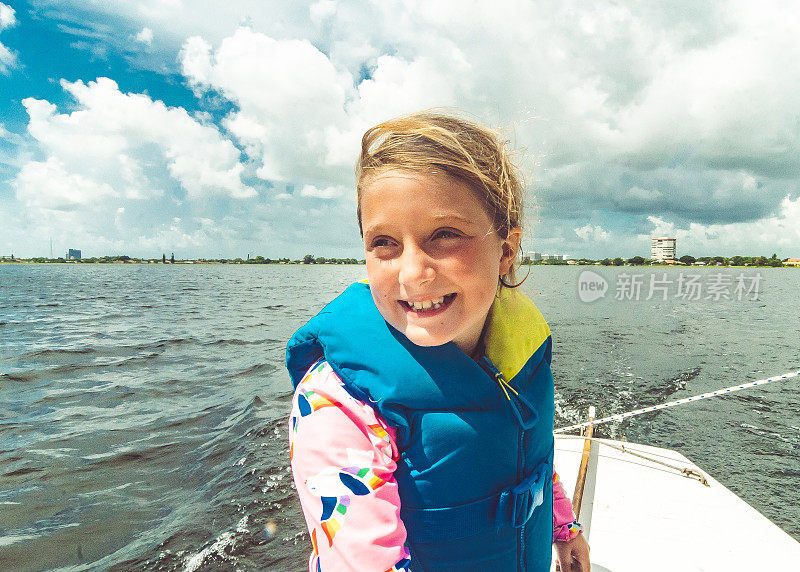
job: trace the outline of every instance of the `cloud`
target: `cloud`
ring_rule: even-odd
[[[353,163],[360,149],[360,139],[366,129],[391,117],[426,108],[453,106],[457,100],[457,92],[461,82],[447,73],[449,65],[426,57],[419,57],[411,60],[385,55],[377,58],[371,77],[363,79],[345,106],[345,119],[337,125],[332,123],[326,130],[326,153],[324,161],[328,165],[348,169]],[[468,65],[462,61],[455,64],[466,69]]]
[[[3,3],[0,3],[0,30],[12,27],[16,24],[15,10],[11,7]]]
[[[22,217],[34,228],[47,228],[45,234],[68,235],[96,252],[100,245],[115,249],[136,247],[141,251],[169,238],[168,246],[184,245],[198,247],[217,238],[195,220],[213,204],[232,204],[256,197],[256,190],[242,182],[245,167],[240,161],[240,151],[213,126],[192,117],[183,108],[172,108],[143,94],[123,93],[115,82],[105,77],[93,82],[61,82],[62,87],[74,100],[73,111],[61,114],[55,105],[45,100],[26,98],[23,103],[29,115],[28,134],[34,140],[43,159],[25,161],[12,183],[16,199],[24,208]],[[186,220],[178,226],[172,219],[176,213],[183,213]]]
[[[644,240],[649,237],[662,236],[676,238],[678,247],[682,252],[700,255],[714,253],[722,255],[760,255],[777,250],[785,252],[789,255],[795,255],[800,241],[800,198],[794,200],[787,196],[781,201],[779,213],[756,221],[727,224],[709,224],[691,223],[686,227],[678,227],[673,223],[658,217],[647,217],[652,225],[652,232],[647,235],[640,235],[636,238]]]
[[[16,57],[14,53],[10,51],[7,47],[0,43],[0,74],[7,74],[11,68],[16,67]]]
[[[263,179],[285,182],[298,173],[313,180],[325,179],[327,175],[320,160],[325,155],[324,132],[326,126],[342,117],[348,77],[340,77],[325,55],[306,40],[277,40],[245,28],[240,28],[230,37],[225,39],[215,53],[202,38],[189,38],[182,52],[183,73],[197,90],[215,90],[237,105],[238,109],[225,118],[224,125],[247,149],[248,155],[261,158],[257,175]]]
[[[0,42],[0,74],[6,74],[17,65],[17,59],[16,54]],[[15,26],[17,22],[15,15],[15,10],[6,4],[0,3],[0,31]]]
[[[93,207],[106,198],[112,198],[120,195],[108,184],[77,173],[68,172],[62,162],[53,156],[43,162],[29,161],[16,177],[17,197],[29,207],[51,210],[73,210],[80,206]]]
[[[153,30],[147,27],[143,27],[135,36],[135,40],[149,46],[152,45],[153,39]]]
[[[574,229],[575,234],[581,239],[585,241],[597,242],[602,241],[606,241],[610,239],[610,234],[598,225],[592,226],[590,223],[582,227]]]
[[[28,131],[49,159],[56,160],[63,172],[108,184],[119,194],[131,198],[143,198],[162,194],[164,181],[178,182],[179,188],[191,199],[214,195],[242,198],[254,196],[256,191],[242,183],[243,164],[239,163],[240,153],[213,125],[200,123],[181,108],[171,108],[142,94],[127,94],[120,92],[117,83],[105,77],[93,82],[61,82],[62,87],[75,99],[78,109],[68,114],[59,114],[54,105],[46,101],[29,98],[23,101],[30,117]],[[62,191],[57,176],[51,185],[53,197]],[[19,180],[22,196],[30,197],[23,180]],[[38,192],[48,193],[47,187]]]
[[[342,187],[334,187],[318,188],[312,185],[305,185],[300,192],[301,196],[328,199],[335,198],[343,195],[346,190]]]
[[[197,92],[216,91],[235,104],[238,108],[224,119],[223,125],[245,148],[250,156],[259,158],[258,176],[269,181],[289,181],[301,174],[302,178],[327,185],[352,181],[352,165],[358,152],[361,134],[369,126],[390,116],[428,106],[455,102],[452,83],[438,62],[425,57],[409,60],[393,56],[380,56],[371,75],[358,81],[347,70],[336,66],[328,56],[306,40],[279,40],[242,26],[230,37],[224,39],[216,50],[201,37],[192,37],[185,42],[181,55],[183,73]]]
[[[309,7],[309,14],[312,21],[317,22],[321,22],[334,15],[336,11],[336,2],[333,0],[319,0]]]

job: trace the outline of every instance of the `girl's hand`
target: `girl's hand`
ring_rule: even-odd
[[[589,546],[583,534],[578,534],[577,536],[567,541],[555,541],[554,545],[557,556],[557,562],[562,572],[589,572],[591,568],[589,556]]]

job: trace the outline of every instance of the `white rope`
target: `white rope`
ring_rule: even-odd
[[[559,428],[554,430],[553,433],[557,434],[578,429],[581,429],[590,425],[597,425],[613,421],[620,421],[627,418],[645,413],[668,408],[687,403],[718,396],[761,385],[792,378],[800,375],[800,370],[789,373],[744,384],[721,389],[714,391],[653,406],[635,410],[573,425]]]

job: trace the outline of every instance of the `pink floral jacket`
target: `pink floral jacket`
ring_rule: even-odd
[[[312,572],[331,570],[387,571],[408,570],[411,560],[405,541],[406,532],[400,517],[400,499],[393,475],[399,455],[395,442],[395,431],[368,404],[354,398],[346,391],[340,378],[325,361],[320,361],[309,370],[295,391],[289,424],[291,469],[313,545],[308,568]],[[574,516],[571,503],[554,471],[553,541],[562,541],[572,539],[581,529]]]

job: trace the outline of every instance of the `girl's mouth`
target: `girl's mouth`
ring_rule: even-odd
[[[445,310],[452,302],[456,298],[456,293],[452,293],[436,298],[434,298],[419,302],[411,302],[403,300],[399,300],[400,305],[404,308],[405,311],[421,317],[426,317],[433,316]]]

